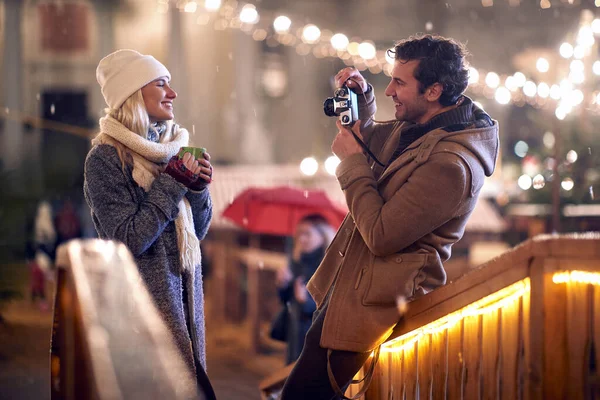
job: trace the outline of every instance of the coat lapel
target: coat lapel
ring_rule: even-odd
[[[385,142],[379,154],[378,158],[382,163],[387,164],[389,159],[390,159],[398,145],[400,137],[401,126],[393,131]],[[386,167],[383,167],[378,164],[374,162],[372,166],[372,169],[375,177],[381,176],[381,174],[385,172]]]
[[[404,166],[415,159],[419,151],[419,148],[424,141],[430,137],[432,133],[436,132],[438,130],[434,130],[418,139],[414,142],[409,145],[406,149],[399,157],[386,167],[386,168],[376,181],[381,182],[400,168]],[[395,147],[391,149],[391,153],[387,155],[387,161],[391,157],[396,147]],[[400,137],[398,133],[398,140],[396,140],[396,146]]]

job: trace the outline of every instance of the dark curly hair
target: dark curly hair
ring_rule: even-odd
[[[435,83],[440,83],[444,89],[438,101],[444,106],[454,105],[467,87],[469,76],[469,68],[465,59],[469,54],[464,45],[454,40],[435,35],[421,35],[409,37],[396,43],[394,49],[387,50],[390,56],[394,56],[396,60],[401,60],[405,62],[416,60],[420,61],[414,72],[414,76],[420,83],[419,88],[421,93],[424,93],[426,88]]]

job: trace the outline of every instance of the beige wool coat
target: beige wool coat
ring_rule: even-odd
[[[462,237],[468,219],[474,208],[485,177],[493,173],[499,148],[497,121],[492,121],[491,126],[448,132],[439,128],[429,132],[411,144],[401,155],[385,168],[372,163],[362,154],[355,154],[343,160],[335,173],[347,200],[349,211],[321,264],[306,286],[320,309],[329,298],[320,344],[323,348],[360,352],[370,351],[383,342],[391,333],[399,318],[396,303],[397,296],[404,296],[410,300],[445,284],[447,278],[442,264],[450,257],[452,245]],[[375,99],[372,90],[360,102],[359,116],[364,122],[360,132],[371,150],[385,166],[397,147],[402,129],[407,125],[401,122],[373,123],[367,117],[376,113]]]

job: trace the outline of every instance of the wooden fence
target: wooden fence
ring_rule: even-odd
[[[589,399],[600,398],[600,380],[598,376],[600,333],[600,233],[558,236],[541,236],[528,241],[455,281],[409,304],[408,312],[400,321],[391,337],[383,347],[373,381],[365,396],[366,400],[425,399]],[[274,398],[286,378],[281,377],[261,386],[263,398]],[[359,388],[351,386],[346,395],[353,395]]]
[[[203,398],[197,391],[195,379],[185,365],[168,329],[160,317],[141,279],[130,253],[124,245],[100,240],[70,241],[59,248],[57,260],[58,270],[57,292],[55,301],[51,353],[51,399],[123,400],[128,399],[199,399]]]

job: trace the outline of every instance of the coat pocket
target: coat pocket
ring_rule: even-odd
[[[428,255],[420,253],[408,253],[406,254],[398,253],[384,257],[374,257],[371,265],[368,271],[368,283],[362,301],[363,305],[368,306],[392,306],[396,304],[396,300],[398,296],[403,296],[409,299],[415,295],[415,287],[419,284],[421,279],[422,269],[426,264]]]

